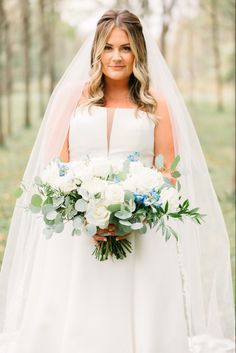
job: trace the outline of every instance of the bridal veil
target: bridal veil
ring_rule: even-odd
[[[190,222],[178,225],[178,232],[181,236],[178,248],[180,259],[180,269],[183,279],[183,294],[186,305],[186,319],[188,323],[189,336],[194,347],[195,341],[202,340],[207,347],[208,342],[220,341],[225,343],[225,348],[234,337],[234,310],[229,245],[229,241],[224,221],[217,197],[213,187],[199,141],[187,109],[168,68],[155,42],[144,27],[144,35],[146,42],[148,57],[148,67],[152,87],[160,92],[166,99],[170,112],[174,137],[176,154],[181,155],[181,165],[182,175],[180,179],[182,187],[182,193],[206,215],[204,224],[200,226]],[[77,103],[85,83],[89,78],[90,62],[90,55],[93,39],[93,33],[85,42],[76,55],[57,85],[51,96],[22,180],[27,190],[16,202],[9,233],[0,276],[0,345],[11,340],[20,328],[28,295],[38,237],[42,236],[35,216],[25,210],[25,206],[28,202],[33,192],[34,177],[38,175],[51,158],[58,156],[64,142],[72,112]]]

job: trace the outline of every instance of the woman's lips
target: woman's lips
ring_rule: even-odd
[[[109,68],[111,68],[113,70],[120,70],[124,68],[126,66],[120,65],[116,65],[114,66],[109,66]]]

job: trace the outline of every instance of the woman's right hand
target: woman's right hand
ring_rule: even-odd
[[[107,241],[107,236],[116,236],[116,240],[118,241],[126,238],[131,234],[127,234],[123,236],[117,236],[116,232],[115,231],[115,226],[113,224],[109,224],[109,226],[107,228],[103,229],[98,228],[97,232],[93,237],[94,240],[97,246],[99,246],[99,242],[97,241]],[[106,236],[102,235],[105,234],[106,234]]]
[[[115,235],[116,235],[115,230],[115,226],[113,224],[109,224],[109,226],[107,228],[103,229],[98,228],[97,231],[97,232],[93,237],[94,240],[97,245],[99,245],[98,241],[107,241],[107,237],[106,236]],[[106,235],[105,237],[104,234],[106,234]]]

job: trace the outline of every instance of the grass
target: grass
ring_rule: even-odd
[[[234,232],[235,228],[234,215],[234,106],[232,102],[227,104],[223,112],[217,112],[214,103],[210,100],[206,101],[200,100],[193,105],[188,104],[206,158],[211,176],[223,211],[231,243],[231,258],[233,268],[235,263],[234,244]],[[40,122],[40,118],[34,118],[32,129],[26,129],[22,128],[23,122],[22,96],[19,94],[14,97],[14,114],[15,118],[14,125],[15,127],[13,136],[7,139],[6,147],[0,149],[1,181],[0,190],[0,264],[1,264],[11,217],[15,201],[14,193],[20,183],[24,169],[26,165]],[[36,107],[37,97],[34,95],[32,107],[34,107],[35,116],[38,116]]]

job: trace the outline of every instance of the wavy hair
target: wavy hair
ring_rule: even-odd
[[[91,53],[91,63],[90,78],[86,90],[88,95],[85,104],[89,106],[95,105],[104,106],[105,104],[104,87],[104,76],[102,70],[101,55],[106,44],[107,39],[113,28],[118,27],[125,30],[129,39],[131,49],[134,55],[133,71],[129,80],[129,95],[131,100],[137,105],[138,109],[145,110],[146,112],[155,113],[157,106],[157,102],[149,91],[150,82],[147,64],[147,53],[145,40],[143,35],[142,26],[138,17],[127,10],[109,10],[103,14],[103,15],[98,22],[93,42]]]

